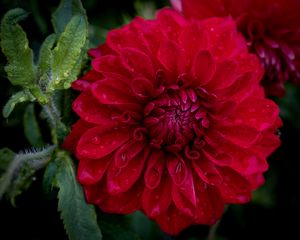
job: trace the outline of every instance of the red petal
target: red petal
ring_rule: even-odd
[[[194,171],[195,171],[200,178],[208,184],[214,185],[220,183],[222,180],[222,178],[216,168],[214,164],[206,159],[207,158],[198,158],[200,159],[196,159],[192,162]]]
[[[226,12],[224,8],[224,4],[219,0],[200,0],[202,1],[196,0],[182,0],[182,8],[184,16],[188,17],[189,18],[204,19],[212,17],[217,17],[217,16],[221,17],[226,16]]]
[[[193,176],[192,171],[188,163],[186,163],[186,175],[185,179],[182,184],[178,185],[178,189],[182,195],[184,195],[187,200],[194,206],[196,205],[196,198],[195,191],[194,180]]]
[[[130,95],[129,96],[131,90],[127,91],[125,90],[130,86],[125,87],[120,81],[118,85],[117,84],[115,80],[108,80],[104,81],[99,81],[93,84],[92,88],[92,92],[93,94],[101,103],[109,105],[113,105],[116,107],[128,110],[131,110],[135,112],[139,112],[142,110],[140,105],[136,98]]]
[[[98,159],[90,159],[83,157],[77,156],[80,160],[78,167],[77,173],[77,177],[80,183],[85,185],[86,184],[94,184],[100,181],[105,173],[108,166],[112,161],[113,156],[112,155],[108,155],[108,156]]]
[[[128,164],[123,168],[121,168],[117,167],[113,162],[112,164],[107,171],[107,186],[108,192],[114,195],[117,194],[128,191],[137,180],[140,176],[145,164],[144,164],[148,155],[148,151],[143,151],[138,155],[128,161]]]
[[[136,97],[141,100],[146,100],[153,96],[154,92],[154,87],[152,82],[145,78],[135,78],[131,83],[131,88]]]
[[[251,186],[250,184],[245,178],[235,171],[229,168],[221,167],[217,168],[221,174],[223,178],[223,182],[219,185],[217,187],[220,192],[225,203],[245,203],[250,201],[251,199]]]
[[[180,191],[179,187],[174,184],[173,183],[172,190],[172,196],[175,206],[186,215],[193,217],[194,216],[195,206],[192,204],[191,203],[188,197],[190,196],[183,195],[185,194]],[[194,189],[194,184],[193,187]],[[196,202],[195,203],[196,205]]]
[[[161,43],[158,54],[157,58],[166,69],[172,74],[173,74],[174,78],[178,78],[176,77],[186,72],[187,63],[186,62],[186,57],[183,50],[174,42],[172,41],[167,41],[162,43]]]
[[[77,144],[81,136],[89,129],[96,126],[96,125],[88,123],[80,119],[73,125],[72,124],[72,129],[70,133],[65,139],[62,147],[70,151],[75,152]]]
[[[91,48],[88,52],[88,53],[92,58],[96,58],[104,55],[107,55],[115,53],[105,42],[104,44],[102,44],[95,48]]]
[[[144,148],[146,144],[146,142],[144,141],[137,141],[133,139],[131,140],[119,148],[116,152],[114,156],[115,163],[116,167],[121,168],[123,168],[127,166],[129,162],[141,152]]]
[[[194,59],[193,63],[192,64],[192,75],[195,80],[195,86],[202,86],[206,84],[206,83],[210,81],[215,72],[216,67],[215,62],[210,52],[205,50],[201,50],[203,51],[198,52]]]
[[[167,167],[170,175],[176,185],[181,185],[186,179],[188,173],[187,172],[187,168],[186,164],[181,157],[173,155],[168,155],[167,158]]]
[[[243,101],[232,115],[232,119],[236,122],[250,125],[261,131],[268,129],[273,127],[275,123],[278,118],[279,113],[279,109],[277,105],[272,101],[268,99],[264,99],[253,97],[251,97],[244,101]]]
[[[207,83],[205,87],[208,89],[220,89],[225,88],[229,86],[235,81],[236,81],[237,76],[236,75],[237,65],[235,61],[231,60],[226,60],[219,63],[218,63],[215,74],[211,81]]]
[[[201,181],[196,181],[197,207],[194,213],[195,215],[195,222],[198,224],[207,224],[211,225],[216,223],[217,220],[219,220],[224,210],[224,203],[218,191],[215,187],[206,185],[206,187],[204,190],[202,184],[201,186]]]
[[[111,109],[110,109],[106,106],[102,104],[101,104],[95,99],[90,91],[86,92],[86,91],[81,93],[77,99],[73,102],[72,107],[75,112],[83,119],[87,122],[93,123],[96,124],[103,124],[105,125],[109,128],[116,125],[111,116]]]
[[[255,153],[249,149],[240,147],[234,144],[229,140],[225,138],[216,131],[209,131],[205,137],[206,141],[209,145],[206,145],[206,149],[203,152],[208,159],[212,161],[217,165],[221,166],[222,165],[226,165],[230,166],[237,171],[247,175],[252,174],[257,172],[261,172],[266,170],[268,166],[265,160]],[[225,156],[225,163],[228,162],[227,164],[223,164],[224,160],[223,161],[223,156]],[[221,157],[221,161],[217,158]]]
[[[119,56],[111,55],[107,55],[94,59],[92,62],[92,67],[97,71],[108,77],[113,78],[121,79],[130,77],[130,74],[127,69],[125,69],[121,62],[120,58]]]
[[[156,220],[162,230],[168,234],[172,235],[176,235],[178,234],[184,229],[193,223],[193,218],[186,215],[180,211],[172,204],[168,207],[168,211],[162,214],[156,218]]]
[[[250,126],[242,124],[234,124],[230,125],[225,125],[215,126],[215,129],[219,131],[223,136],[225,138],[242,147],[249,147],[255,143],[259,138],[260,137],[260,133],[254,128]]]
[[[164,33],[169,40],[175,41],[177,42],[181,32],[184,28],[187,23],[185,19],[180,15],[176,12],[170,9],[165,8],[157,12],[157,19],[161,27],[162,32]]]
[[[234,101],[229,100],[225,100],[222,102],[218,102],[213,105],[210,109],[211,114],[214,116],[211,116],[215,119],[225,119],[233,113],[237,106],[237,103]]]
[[[179,39],[180,46],[182,46],[183,47],[188,58],[189,59],[193,59],[196,53],[201,49],[207,49],[209,45],[208,42],[208,38],[207,34],[204,30],[204,29],[199,27],[199,23],[197,22],[191,22],[191,23],[187,25],[184,29],[182,29]]]
[[[148,22],[138,17],[134,19],[129,24],[122,27],[122,28],[111,30],[108,32],[106,42],[108,46],[114,50],[119,53],[122,49],[127,48],[132,48],[137,49],[145,53],[149,52],[148,51],[147,37],[144,37],[143,29],[146,33],[149,29]],[[144,25],[144,29],[142,26],[137,27],[135,26],[140,24],[143,23]],[[152,30],[151,35],[151,39],[152,38],[154,33]]]
[[[154,70],[152,62],[150,58],[145,53],[134,48],[124,48],[120,50],[121,61],[124,66],[131,72],[145,77],[149,79],[153,79],[154,77]]]
[[[99,80],[103,79],[103,75],[101,73],[97,72],[96,71],[92,69],[83,76],[81,77],[77,80],[72,83],[72,88],[76,90],[81,91],[89,90],[91,86],[92,83]]]
[[[268,158],[280,145],[281,144],[280,140],[278,136],[271,132],[264,132],[261,134],[261,138],[257,141],[253,147],[255,151],[258,154],[264,158]]]
[[[96,203],[104,212],[118,214],[129,214],[141,208],[141,199],[142,195],[143,187],[142,179],[140,179],[126,192],[114,195],[111,195],[107,190],[105,185],[102,189],[90,190],[91,191],[98,191],[96,195],[101,196]],[[105,180],[104,183],[105,184]]]
[[[142,201],[143,209],[147,215],[151,218],[157,217],[157,216],[162,214],[162,213],[166,212],[171,202],[171,192],[172,184],[170,178],[165,174],[162,179],[160,183],[156,188],[150,189],[147,187],[144,188],[143,196],[142,197]]]
[[[101,158],[111,153],[125,143],[131,138],[131,129],[127,128],[120,128],[106,129],[106,126],[99,126],[88,130],[83,134],[78,143],[77,148],[77,153],[88,158],[96,159]]]
[[[149,156],[149,158],[146,171],[144,176],[145,184],[149,189],[153,189],[157,187],[160,183],[164,168],[164,165],[165,157],[162,151],[157,151],[153,150]]]

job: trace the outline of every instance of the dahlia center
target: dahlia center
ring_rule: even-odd
[[[203,134],[203,130],[208,127],[208,122],[206,110],[201,105],[201,100],[193,89],[168,89],[148,103],[144,111],[144,126],[147,128],[149,136],[151,139],[151,144],[158,147],[165,147],[176,146],[179,150],[194,140],[198,136]]]

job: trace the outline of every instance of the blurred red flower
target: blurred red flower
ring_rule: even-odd
[[[129,24],[108,33],[106,43],[89,51],[92,58],[92,70],[73,84],[73,88],[83,91],[73,103],[73,108],[80,118],[65,141],[65,147],[72,150],[79,160],[78,179],[83,186],[88,202],[98,205],[104,212],[127,214],[139,209],[152,219],[156,220],[162,230],[170,234],[177,234],[183,229],[192,224],[214,224],[222,215],[224,204],[249,202],[251,196],[251,192],[263,183],[263,173],[269,168],[266,159],[281,143],[275,133],[281,123],[278,116],[279,110],[274,102],[265,98],[263,89],[259,84],[263,74],[263,70],[256,56],[248,53],[246,42],[237,32],[234,21],[230,18],[216,18],[203,21],[188,21],[174,11],[167,9],[158,12],[156,20],[144,20],[137,17]]]
[[[281,97],[285,94],[284,85],[285,81],[290,81],[296,84],[300,84],[300,20],[299,16],[300,8],[300,0],[171,0],[175,9],[183,13],[184,16],[190,19],[204,19],[212,17],[225,17],[231,15],[235,20],[239,31],[242,32],[247,41],[250,51],[256,54],[259,58],[265,69],[265,75],[262,82],[267,95]]]

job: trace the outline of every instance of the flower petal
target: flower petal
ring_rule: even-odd
[[[178,210],[174,204],[171,204],[166,212],[160,215],[156,218],[157,223],[158,223],[162,230],[168,234],[173,235],[177,235],[181,231],[190,225],[194,222],[192,217],[186,215],[182,212]]]
[[[101,158],[111,153],[125,143],[131,138],[131,129],[118,127],[119,128],[106,129],[106,126],[98,126],[93,128],[92,128],[85,132],[80,139],[77,146],[77,153],[85,157],[95,159]]]
[[[141,78],[141,77],[139,78],[135,78],[131,83],[131,88],[136,97],[141,100],[146,100],[153,96],[154,92],[154,87],[152,82],[145,78]]]
[[[160,183],[163,172],[165,166],[164,161],[165,161],[165,157],[162,151],[159,151],[153,150],[149,156],[149,158],[146,171],[144,176],[145,184],[147,188],[152,189],[156,188]]]
[[[205,87],[208,89],[220,89],[225,88],[229,86],[235,81],[236,81],[237,76],[236,75],[237,65],[235,61],[231,60],[225,60],[217,64],[215,75],[214,73],[214,75],[211,81],[206,84]]]
[[[141,175],[142,170],[144,169],[145,163],[146,160],[148,156],[148,151],[144,151],[139,154],[128,161],[128,163],[125,167],[121,168],[117,167],[114,162],[112,163],[107,171],[107,188],[109,192],[109,193],[114,194],[112,195],[117,194],[128,191]]]
[[[182,9],[184,16],[188,17],[189,18],[204,19],[217,16],[221,17],[226,16],[226,12],[225,11],[224,6],[220,0],[200,0],[202,1],[196,0],[182,0]]]
[[[72,126],[72,130],[70,134],[66,137],[63,144],[63,148],[64,148],[75,153],[77,144],[82,135],[89,129],[95,127],[95,125],[90,123],[85,122],[85,121],[80,119],[73,125]]]
[[[176,185],[180,185],[184,183],[188,174],[187,172],[187,168],[186,164],[183,159],[179,156],[171,155],[167,155],[167,165],[168,171],[173,181]]]
[[[114,79],[109,80],[109,79],[105,81],[99,81],[93,84],[92,88],[92,92],[95,97],[100,103],[108,105],[113,105],[113,106],[122,110],[128,110],[136,112],[141,112],[142,108],[140,107],[142,107],[138,101],[131,93],[131,89],[127,86],[119,81],[119,85]]]
[[[255,143],[260,137],[260,133],[254,128],[250,126],[242,124],[222,125],[218,126],[217,125],[215,129],[219,131],[223,136],[231,141],[236,144],[242,147],[249,147]]]
[[[195,80],[195,86],[202,86],[206,84],[206,83],[210,81],[215,72],[216,68],[215,62],[210,52],[205,50],[201,50],[203,51],[199,51],[195,57],[193,62],[191,71],[192,75]]]
[[[175,42],[171,41],[166,41],[162,43],[161,44],[158,53],[157,57],[160,62],[164,67],[167,70],[172,74],[173,74],[174,78],[175,78],[181,74],[185,73],[186,71],[187,66],[186,57],[184,52]]]
[[[87,184],[94,184],[100,181],[101,180],[109,165],[112,161],[113,155],[109,155],[99,159],[89,159],[84,157],[78,156],[79,160],[80,160],[79,163],[78,167],[77,174],[78,181],[82,184],[86,185]]]
[[[86,91],[82,93],[81,93],[77,99],[73,102],[72,107],[75,112],[83,119],[87,122],[93,123],[96,124],[104,124],[108,127],[111,127],[116,125],[116,124],[113,120],[111,114],[111,109],[104,105],[99,103],[92,95],[90,91],[86,92]]]
[[[93,189],[90,189],[89,186],[86,186],[86,192],[87,198],[89,200],[87,190],[93,195],[95,191],[99,197],[96,202],[102,211],[109,213],[122,214],[129,214],[141,208],[141,200],[143,188],[142,180],[140,179],[126,192],[114,195],[111,195],[108,191],[106,187],[106,181],[103,182],[102,188],[100,188],[96,185]]]
[[[223,178],[223,182],[219,185],[217,186],[223,198],[225,203],[245,203],[250,201],[251,199],[251,186],[249,182],[237,172],[229,168],[223,167],[219,167],[218,170],[221,174]]]
[[[114,157],[115,162],[115,166],[119,168],[123,168],[127,166],[130,161],[134,158],[141,152],[142,152],[146,144],[146,142],[144,141],[137,141],[133,139],[132,139],[118,149],[115,154]]]
[[[192,163],[193,168],[194,170],[201,179],[208,184],[214,185],[220,183],[222,180],[222,178],[220,174],[213,163],[209,161],[205,158],[198,158],[200,159],[195,159]]]
[[[149,79],[153,79],[154,77],[154,70],[152,62],[150,58],[145,53],[134,48],[122,48],[120,51],[121,63],[122,61],[123,66],[125,66],[127,70],[135,74],[137,74],[137,76],[143,76]]]
[[[144,188],[142,199],[142,203],[143,209],[147,215],[151,218],[154,218],[166,212],[168,208],[171,203],[172,195],[171,196],[172,183],[169,177],[165,174],[162,179],[161,183],[156,187],[151,189],[147,187]]]
[[[201,181],[196,181],[197,209],[196,207],[195,214],[195,222],[198,224],[207,224],[211,225],[216,223],[216,222],[221,216],[224,210],[224,203],[222,198],[217,189],[213,186],[207,186],[207,184],[205,190],[201,185]]]
[[[180,35],[182,30],[187,23],[185,19],[174,11],[170,9],[166,8],[163,9],[157,12],[157,18],[161,27],[162,31],[166,36],[169,40],[176,41],[177,41]]]
[[[238,107],[233,113],[231,117],[234,121],[240,123],[247,124],[261,131],[265,130],[272,127],[274,123],[278,118],[279,113],[279,109],[277,105],[272,101],[268,99],[263,99],[254,97],[250,97],[241,103]]]
[[[121,60],[119,56],[111,55],[107,55],[99,57],[93,60],[92,61],[92,66],[100,75],[100,73],[110,78],[115,78],[120,79],[129,78],[130,74],[128,70],[122,65]]]
[[[194,215],[195,207],[188,198],[185,194],[180,191],[179,187],[174,184],[172,186],[172,198],[176,207],[186,215],[189,216],[193,217]]]

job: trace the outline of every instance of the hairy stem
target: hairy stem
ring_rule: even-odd
[[[35,171],[40,169],[42,168],[50,161],[53,150],[54,152],[55,146],[50,146],[38,152],[31,152],[16,154],[3,176],[1,177],[0,188],[0,199],[1,199],[3,195],[8,189],[13,181],[13,179],[17,176],[20,169],[26,164],[32,169]]]

